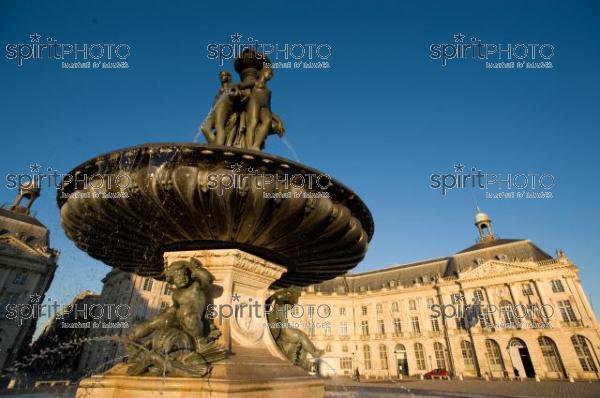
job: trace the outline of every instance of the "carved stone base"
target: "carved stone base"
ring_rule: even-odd
[[[215,278],[212,289],[209,293],[209,303],[214,305],[217,316],[213,318],[215,324],[221,331],[220,345],[235,353],[233,345],[244,347],[266,349],[274,356],[285,359],[273,339],[268,326],[263,304],[272,293],[270,286],[284,274],[286,269],[279,265],[237,249],[218,249],[214,250],[201,250],[170,252],[164,254],[165,266],[167,270],[172,263],[179,261],[187,261],[194,259],[200,262]],[[251,310],[247,307],[256,303],[261,303],[260,307]],[[231,314],[236,307],[240,311],[237,316]],[[216,310],[220,307],[221,311]]]
[[[202,397],[219,398],[322,398],[324,394],[324,383],[319,379],[310,375],[301,368],[292,364],[280,351],[269,330],[263,304],[251,316],[231,317],[226,312],[213,320],[222,333],[219,343],[229,351],[228,359],[213,363],[211,373],[202,378],[131,376],[126,375],[126,365],[118,365],[103,375],[95,376],[82,380],[77,391],[77,398],[145,398],[149,397],[174,398]],[[176,261],[196,259],[215,277],[212,290],[209,294],[211,304],[232,307],[241,304],[264,303],[273,292],[268,288],[286,271],[284,267],[239,250],[224,249],[192,251],[169,252],[164,255],[166,269]]]
[[[125,375],[125,365],[118,365],[103,375],[95,376],[82,380],[77,391],[76,398],[145,398],[149,397],[174,398],[307,398],[322,398],[324,394],[324,384],[322,380],[309,375],[300,368],[284,360],[274,357],[266,350],[237,347],[233,347],[237,353],[227,360],[215,363],[211,374],[204,378],[134,377]]]

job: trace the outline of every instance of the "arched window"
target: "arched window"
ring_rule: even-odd
[[[387,348],[385,344],[380,344],[379,347],[379,352],[381,367],[381,369],[386,370],[389,368],[388,361],[387,352]]]
[[[587,372],[596,372],[597,368],[595,362],[593,358],[592,353],[587,340],[584,336],[579,335],[575,335],[571,337],[571,340],[583,370]]]
[[[372,368],[371,357],[371,353],[370,346],[368,345],[364,345],[363,348],[363,353],[364,365],[365,369],[370,369]]]
[[[325,348],[326,353],[327,352],[331,352],[332,350],[332,348],[330,344],[327,344]]]
[[[502,318],[503,322],[505,323],[507,328],[511,327],[515,327],[517,322],[516,323],[515,310],[513,304],[506,300],[500,301],[500,311]]]
[[[490,234],[490,229],[488,224],[486,223],[481,223],[480,226],[481,231],[482,235],[482,236],[486,236]]]
[[[446,369],[446,364],[445,359],[444,348],[443,344],[439,343],[440,342],[435,342],[434,345],[434,352],[436,360],[436,364],[438,369]]]
[[[465,340],[462,340],[460,346],[465,368],[467,370],[473,370],[474,368],[474,356],[472,346],[470,342]]]
[[[423,345],[420,343],[415,343],[414,346],[416,362],[417,362],[417,369],[420,370],[426,370],[425,352],[424,351]]]
[[[556,345],[553,340],[544,336],[538,337],[538,342],[544,358],[547,367],[549,371],[555,372],[559,372],[564,374],[564,371]]]
[[[486,352],[490,367],[492,371],[504,371],[504,364],[500,348],[497,342],[491,339],[486,339],[485,346],[486,344]]]

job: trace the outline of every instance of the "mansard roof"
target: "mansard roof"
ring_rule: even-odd
[[[29,215],[20,213],[3,208],[0,207],[0,235],[10,233],[22,235],[24,240],[29,241],[33,238],[37,242],[46,246],[48,246],[49,231],[36,217]]]
[[[365,291],[370,290],[378,290],[385,287],[393,287],[397,285],[409,286],[418,283],[426,283],[431,282],[441,277],[448,278],[457,277],[458,273],[477,268],[485,262],[491,260],[496,260],[512,262],[525,261],[539,261],[551,259],[551,256],[539,248],[529,240],[513,239],[496,239],[490,241],[480,242],[465,249],[451,256],[438,258],[394,266],[387,268],[355,274],[350,273],[322,283],[315,286],[315,290],[326,293],[336,292],[340,293]]]
[[[541,261],[553,258],[534,244],[529,240],[499,239],[483,242],[480,242],[459,252],[452,257],[448,265],[445,275],[455,275],[468,269],[474,268],[489,260],[497,260],[514,262],[523,261]]]

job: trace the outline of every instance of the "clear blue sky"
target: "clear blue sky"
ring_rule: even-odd
[[[475,201],[493,217],[495,232],[506,238],[529,238],[551,254],[559,247],[580,267],[585,290],[600,304],[594,287],[600,285],[599,255],[600,227],[598,175],[600,76],[598,72],[600,40],[599,5],[591,1],[415,2],[372,1],[359,3],[334,1],[270,2],[168,2],[76,1],[54,2],[4,1],[0,4],[0,35],[2,43],[0,104],[2,137],[0,174],[27,173],[33,161],[65,173],[84,160],[111,150],[147,142],[190,141],[216,95],[218,64],[206,58],[208,43],[228,43],[234,32],[272,43],[329,43],[332,49],[330,70],[276,70],[272,82],[273,108],[285,122],[288,137],[301,162],[329,173],[357,191],[371,209],[377,229],[367,257],[355,270],[362,271],[454,253],[472,244],[477,236],[473,223]],[[451,43],[458,32],[492,43],[551,43],[555,48],[553,70],[486,70],[481,62],[454,60],[445,67],[428,57],[431,43]],[[456,190],[445,196],[429,187],[430,173],[450,173],[457,162],[492,173],[552,173],[556,178],[553,200],[485,200],[482,191]],[[8,43],[28,43],[33,32],[66,43],[126,43],[132,47],[128,70],[63,70],[56,61],[30,60],[20,67],[3,55]],[[75,248],[62,232],[54,193],[46,190],[34,207],[38,217],[50,228],[52,246],[61,250],[60,266],[48,295],[66,304],[81,289],[99,290],[108,268]],[[275,137],[266,146],[269,152],[292,158],[290,150]],[[0,202],[12,202],[15,193],[1,186]]]

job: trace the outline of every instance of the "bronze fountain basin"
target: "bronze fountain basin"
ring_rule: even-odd
[[[279,264],[288,269],[273,287],[304,286],[333,278],[355,267],[364,257],[374,230],[373,220],[367,207],[355,193],[340,183],[318,171],[298,163],[259,151],[222,146],[185,143],[159,143],[141,145],[104,154],[79,165],[65,177],[57,195],[62,223],[67,235],[79,248],[108,265],[144,276],[160,278],[163,271],[163,253],[170,251],[237,248]]]

